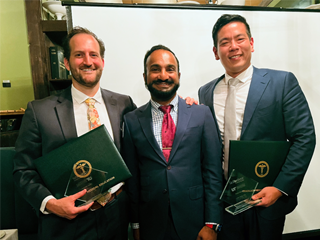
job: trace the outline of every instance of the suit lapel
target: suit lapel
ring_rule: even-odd
[[[113,133],[114,142],[118,149],[120,149],[120,121],[121,123],[120,115],[121,115],[119,111],[120,111],[117,105],[118,105],[117,100],[113,97],[112,93],[102,89],[102,96],[106,106]]]
[[[214,90],[216,86],[224,77],[224,75],[221,76],[221,77],[213,81],[213,84],[209,85],[211,86],[209,87],[205,90],[207,92],[203,93],[209,97],[205,99],[207,99],[205,105],[209,106],[210,109],[214,117],[215,117],[215,114],[213,104],[213,96]]]
[[[259,69],[258,69],[254,67],[254,69],[250,87],[246,103],[244,114],[241,136],[243,135],[249,123],[258,104],[270,80],[270,79],[267,75],[266,77],[267,71]]]
[[[139,107],[138,117],[141,128],[146,138],[149,142],[152,147],[158,155],[162,160],[162,162],[167,163],[161,150],[154,136],[152,124],[152,120],[151,105],[150,100],[148,103],[140,108]]]
[[[216,123],[217,131],[219,134],[219,139],[222,143],[221,133],[220,135],[220,130],[218,122],[216,118],[216,115],[214,109],[214,104],[213,99],[214,90],[217,84],[223,79],[224,79],[225,75],[222,75],[222,76],[215,80],[207,90],[209,92],[205,93],[208,94],[207,103],[206,101],[205,105],[209,106],[210,109],[212,113],[215,123]]]
[[[171,161],[175,154],[177,150],[179,145],[188,125],[191,115],[190,107],[192,106],[186,104],[184,100],[179,97],[178,108],[178,118],[177,122],[176,131],[172,148],[168,162],[168,163]]]
[[[58,103],[55,108],[56,114],[57,114],[57,118],[59,122],[64,136],[66,141],[68,141],[77,137],[74,114],[73,105],[71,94],[71,88],[69,88],[62,92],[57,101]]]

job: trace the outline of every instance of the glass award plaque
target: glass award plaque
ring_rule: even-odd
[[[221,195],[220,199],[232,205],[224,209],[231,214],[236,215],[249,209],[262,201],[259,199],[255,201],[251,200],[251,198],[254,194],[258,192],[257,187],[259,183],[252,179],[247,177],[233,169],[228,180],[226,185]]]
[[[79,205],[85,205],[100,198],[105,193],[109,191],[109,188],[105,187],[106,183],[110,181],[109,177],[107,172],[102,171],[92,168],[90,163],[85,160],[81,160],[74,164],[72,172],[70,176],[68,184],[64,195],[69,196],[77,193],[85,189],[88,191],[83,197],[77,199],[83,203]]]

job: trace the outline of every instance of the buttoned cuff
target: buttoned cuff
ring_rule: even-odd
[[[43,200],[41,205],[40,207],[40,211],[44,214],[51,214],[47,211],[46,210],[46,206],[47,202],[51,199],[55,199],[55,197],[51,195],[48,196]]]
[[[134,229],[139,229],[139,223],[131,223],[131,228]]]

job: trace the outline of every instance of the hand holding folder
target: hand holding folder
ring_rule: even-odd
[[[86,190],[82,190],[82,191],[70,196],[59,199],[52,199],[47,202],[46,206],[46,210],[49,212],[64,218],[71,220],[78,216],[81,213],[86,211],[91,207],[94,202],[92,202],[84,206],[82,206],[76,207],[75,204],[76,200],[80,198],[86,194]]]
[[[262,201],[256,206],[268,207],[272,205],[282,196],[282,192],[276,188],[271,186],[272,187],[267,187],[263,188],[260,192],[252,196],[252,200],[256,200],[260,199]]]
[[[109,134],[104,125],[99,127],[67,143],[45,155],[35,160],[35,164],[40,175],[46,186],[54,196],[58,199],[65,197],[65,193],[68,185],[73,184],[77,188],[71,191],[71,195],[76,193],[83,189],[87,189],[87,197],[90,193],[94,198],[94,194],[98,191],[106,191],[117,184],[132,176],[129,171]],[[77,202],[76,205],[81,204]]]
[[[285,161],[291,145],[291,143],[286,141],[234,141],[230,141],[229,164],[229,174],[231,173],[232,169],[236,169],[237,171],[250,178],[258,182],[259,184],[257,188],[261,189],[266,186],[272,186],[275,180],[280,172],[281,168]]]
[[[230,204],[225,210],[234,215],[238,214],[254,206],[262,206],[267,207],[275,203],[282,194],[279,190],[272,186],[279,173],[288,153],[291,143],[284,141],[280,142],[270,141],[230,141],[229,158],[229,178],[220,199]]]

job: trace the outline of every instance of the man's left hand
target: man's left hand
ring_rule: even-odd
[[[255,206],[257,206],[268,207],[274,204],[282,195],[281,191],[274,187],[265,187],[258,193],[252,196],[252,200],[262,199],[261,200],[261,202]]]
[[[216,240],[217,238],[217,233],[212,229],[206,226],[204,226],[200,231],[198,235],[197,240]]]

